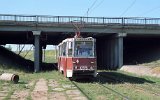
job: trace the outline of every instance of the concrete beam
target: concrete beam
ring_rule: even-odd
[[[34,72],[39,72],[40,70],[40,68],[42,60],[42,49],[41,45],[40,38],[41,31],[32,31],[34,36],[34,47],[35,45],[34,54]]]
[[[123,31],[130,35],[131,34],[145,35],[149,34],[154,35],[158,35],[160,34],[159,30],[160,32],[160,28],[137,28],[136,26],[128,27],[123,27],[123,28],[120,26],[115,28],[114,26],[108,27],[107,26],[107,30],[104,26],[104,25],[100,27],[93,26],[95,27],[86,27],[81,30],[81,32],[97,33],[98,34],[104,33],[109,34],[114,33],[118,33],[122,32],[122,28],[123,30]],[[8,32],[13,31],[19,32],[23,31],[23,32],[27,30],[28,31],[36,30],[36,28],[35,26],[21,25],[1,25],[0,30],[1,31],[10,31]],[[41,31],[48,33],[46,32],[51,32],[55,33],[58,32],[62,32],[66,33],[67,32],[72,32],[70,33],[74,32],[73,27],[68,27],[67,25],[65,26],[58,27],[56,26],[49,26],[51,27],[43,26],[39,26],[37,27],[39,30],[43,30]]]

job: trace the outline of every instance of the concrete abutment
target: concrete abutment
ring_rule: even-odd
[[[101,69],[108,69],[113,70],[119,68],[123,66],[123,38],[126,37],[126,33],[115,33],[117,34],[113,34],[102,38],[98,38],[97,41],[97,60],[98,68]]]

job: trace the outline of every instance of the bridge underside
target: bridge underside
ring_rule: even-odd
[[[160,60],[160,35],[156,34],[158,35],[148,34],[149,35],[143,34],[144,35],[136,34],[128,34],[125,36],[119,37],[115,37],[115,34],[111,34],[113,35],[108,35],[97,38],[97,55],[98,65],[99,69],[107,69],[112,70],[120,68],[123,65],[133,65],[147,63]]]
[[[131,35],[124,38],[124,46],[123,50],[124,54],[123,56],[124,60],[124,64],[127,65],[133,65],[138,64],[149,63],[155,61],[155,62],[159,60],[160,60],[160,35],[137,35],[139,36],[135,35]]]
[[[91,36],[97,39],[96,43],[97,47],[96,46],[97,56],[97,61],[98,69],[112,69],[112,70],[120,68],[122,65],[127,64],[138,64],[151,61],[160,59],[160,56],[158,56],[160,49],[160,35],[156,34],[140,34],[142,35],[138,34],[116,33],[100,33],[102,34],[96,33],[85,33],[86,32],[82,33],[83,38],[84,37],[89,37]],[[35,72],[37,72],[41,69],[42,53],[42,47],[48,45],[48,44],[52,45],[56,45],[62,41],[63,39],[73,37],[74,33],[55,32],[51,32],[31,31],[0,31],[0,43],[1,45],[10,44],[33,44],[35,47],[35,53],[34,57],[35,61],[34,67],[35,65]],[[40,34],[37,34],[33,32],[40,32]]]

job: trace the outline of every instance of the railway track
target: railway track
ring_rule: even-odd
[[[91,100],[91,98],[89,98],[89,96],[77,85],[74,81],[70,80],[71,83],[76,87],[77,87],[78,90],[89,100]]]
[[[123,92],[120,92],[115,89],[114,89],[109,85],[105,85],[104,82],[119,83],[123,83],[127,86],[137,90],[140,91],[152,94],[156,96],[160,96],[160,93],[159,93],[157,88],[157,91],[155,91],[149,87],[153,86],[153,84],[145,83],[145,85],[144,86],[140,86],[136,84],[128,84],[127,82],[133,81],[131,77],[131,79],[127,78],[125,80],[125,77],[118,77],[115,75],[111,76],[113,75],[107,74],[108,75],[99,74],[95,80],[91,81],[88,82],[93,82],[93,85],[95,85],[96,83],[97,87],[101,87],[105,90],[107,90],[103,92],[107,94],[108,93],[109,93],[113,94],[118,97],[122,98],[124,100],[129,100],[133,99],[127,96],[128,95],[121,93]],[[76,81],[71,81],[72,84],[78,88],[85,97],[89,100],[91,100],[91,98],[88,93],[87,93],[83,90],[80,88],[79,83],[74,82]],[[137,81],[141,81],[141,79],[139,80],[138,78]],[[135,81],[137,80],[135,79],[134,79]]]
[[[132,100],[130,98],[124,95],[117,91],[112,89],[111,87],[103,85],[103,84],[98,81],[95,83],[98,83],[98,85],[105,89],[106,89],[119,96],[122,98],[124,99],[122,100]],[[74,81],[70,80],[71,83],[78,88],[85,97],[89,100],[91,100],[91,98],[78,86]]]
[[[131,87],[132,87],[136,89],[145,91],[146,93],[146,91],[158,96],[160,96],[160,93],[154,91],[150,89],[146,89],[146,88],[142,86],[138,86],[134,84],[129,85],[131,84],[124,84]],[[106,78],[109,80],[114,81],[118,83],[124,83],[126,79],[120,79],[114,76],[106,75],[108,76],[104,75],[100,75],[101,77]],[[147,83],[147,84],[144,85],[152,86],[151,85]]]
[[[122,100],[131,100],[131,98],[127,96],[126,96],[123,94],[115,90],[108,86],[104,85],[102,83],[101,84],[99,80],[98,84],[104,88],[111,91],[112,92],[118,95],[124,99]],[[102,78],[105,78],[106,81],[107,80],[111,82],[112,81],[116,82],[114,81],[116,80],[108,79],[104,77]]]
[[[100,83],[98,84],[100,85],[104,88],[107,89],[120,96],[124,99],[122,100],[132,100],[130,98],[126,96],[115,90],[114,90],[111,88]]]

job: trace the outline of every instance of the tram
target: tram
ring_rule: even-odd
[[[95,50],[96,44],[95,46],[96,39],[89,37],[85,38],[81,37],[77,36],[79,37],[69,38],[68,38],[62,41],[58,46],[58,70],[62,73],[63,73],[65,77],[70,78],[77,78],[82,77],[80,78],[87,77],[96,77],[97,75],[97,70],[96,53],[96,48]]]

